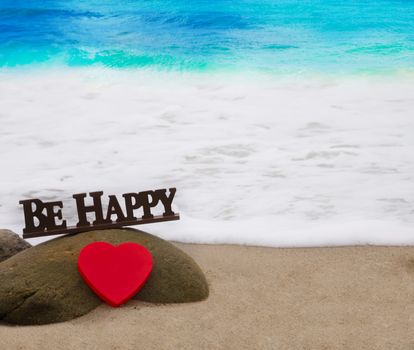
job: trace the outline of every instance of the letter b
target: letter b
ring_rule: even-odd
[[[23,229],[23,233],[29,233],[37,231],[43,231],[47,226],[47,215],[43,214],[43,211],[45,207],[44,203],[38,199],[32,199],[28,200],[23,200],[18,203],[23,205],[24,214],[25,218],[25,228]],[[40,224],[36,225],[34,219],[37,218]],[[36,207],[33,209],[33,205]]]

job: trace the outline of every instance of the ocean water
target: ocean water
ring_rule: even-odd
[[[108,195],[176,186],[175,208],[181,215],[181,221],[140,226],[145,230],[171,240],[204,243],[231,243],[271,246],[311,246],[365,244],[414,244],[414,1],[274,1],[109,1],[78,0],[74,1],[0,1],[0,228],[9,228],[21,233],[24,223],[20,199],[64,200],[64,215],[71,225],[77,222],[71,194],[102,190]]]
[[[147,68],[159,70],[198,71],[255,71],[280,74],[296,74],[322,72],[338,74],[361,73],[373,74],[412,70],[414,65],[414,2],[410,0],[353,0],[342,2],[331,0],[242,0],[238,1],[222,0],[196,0],[192,1],[174,0],[133,1],[59,0],[0,0],[0,67],[17,67],[30,65],[83,67],[88,66],[100,66],[122,68]]]

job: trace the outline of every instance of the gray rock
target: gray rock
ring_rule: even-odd
[[[20,236],[13,232],[9,230],[5,229],[0,229],[0,262],[1,262],[26,249],[31,247],[31,245],[20,237]]]
[[[109,230],[92,231],[75,235],[59,237],[26,250],[14,256],[0,264],[0,321],[16,324],[42,324],[65,321],[85,314],[92,310],[102,303],[83,281],[77,269],[77,260],[80,250],[86,245],[95,241],[105,241],[115,245],[125,242],[135,242],[144,246],[152,253],[154,263],[152,272],[147,282],[134,298],[148,302],[167,303],[193,302],[205,299],[208,295],[208,286],[203,273],[194,260],[172,244],[157,237],[141,231],[130,229],[115,229]]]

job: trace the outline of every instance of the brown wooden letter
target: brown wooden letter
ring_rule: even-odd
[[[62,201],[56,201],[54,202],[43,203],[46,209],[47,216],[46,223],[47,221],[46,226],[47,230],[58,229],[67,229],[66,220],[62,220],[63,219],[62,215],[62,211],[63,205]],[[63,221],[60,223],[62,224],[57,224],[55,218],[56,218]],[[61,208],[56,211],[57,212],[54,211],[55,207]]]
[[[168,198],[166,194],[166,189],[159,189],[155,191],[155,195],[162,203],[164,207],[164,211],[163,216],[168,216],[176,214],[172,211],[171,206],[176,192],[176,188],[170,188],[169,191],[170,192]]]
[[[105,224],[106,222],[103,217],[103,211],[101,198],[103,194],[102,190],[97,192],[90,192],[89,194],[93,199],[93,205],[87,206],[85,203],[86,193],[75,194],[71,197],[75,198],[76,202],[79,221],[76,226],[78,227],[87,226],[91,225],[87,219],[87,212],[95,212],[95,221],[93,221],[93,225],[101,224]]]
[[[118,217],[117,218],[116,222],[121,222],[126,220],[126,217],[125,217],[121,207],[115,195],[110,195],[109,198],[109,202],[108,206],[106,220],[104,220],[108,223],[112,223],[111,215],[114,214]]]
[[[43,214],[44,204],[41,200],[37,199],[31,199],[27,200],[22,200],[18,203],[23,205],[24,214],[25,218],[25,228],[23,229],[23,233],[37,231],[42,231],[46,228],[47,222],[47,218],[45,214]],[[35,224],[34,218],[38,218],[39,224],[37,225]],[[36,207],[33,211],[33,204]]]
[[[156,206],[158,204],[159,200],[155,195],[155,191],[144,191],[139,193],[140,201],[142,205],[144,213],[144,214],[141,219],[149,219],[154,217],[151,213],[151,208]],[[149,198],[149,197],[151,197],[151,202]]]
[[[137,217],[134,216],[134,209],[138,209],[141,205],[139,198],[140,198],[138,193],[125,193],[127,194],[123,194],[123,196],[125,200],[126,211],[127,215],[126,220],[131,221],[133,220],[137,220]]]

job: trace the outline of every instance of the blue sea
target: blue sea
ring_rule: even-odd
[[[72,67],[99,66],[118,68],[143,68],[172,71],[256,71],[281,74],[321,73],[346,74],[376,74],[409,71],[414,68],[414,0],[352,0],[340,2],[333,0],[241,0],[237,1],[221,0],[170,1],[166,0],[115,1],[111,0],[0,0],[0,67],[48,66],[68,66]]]

